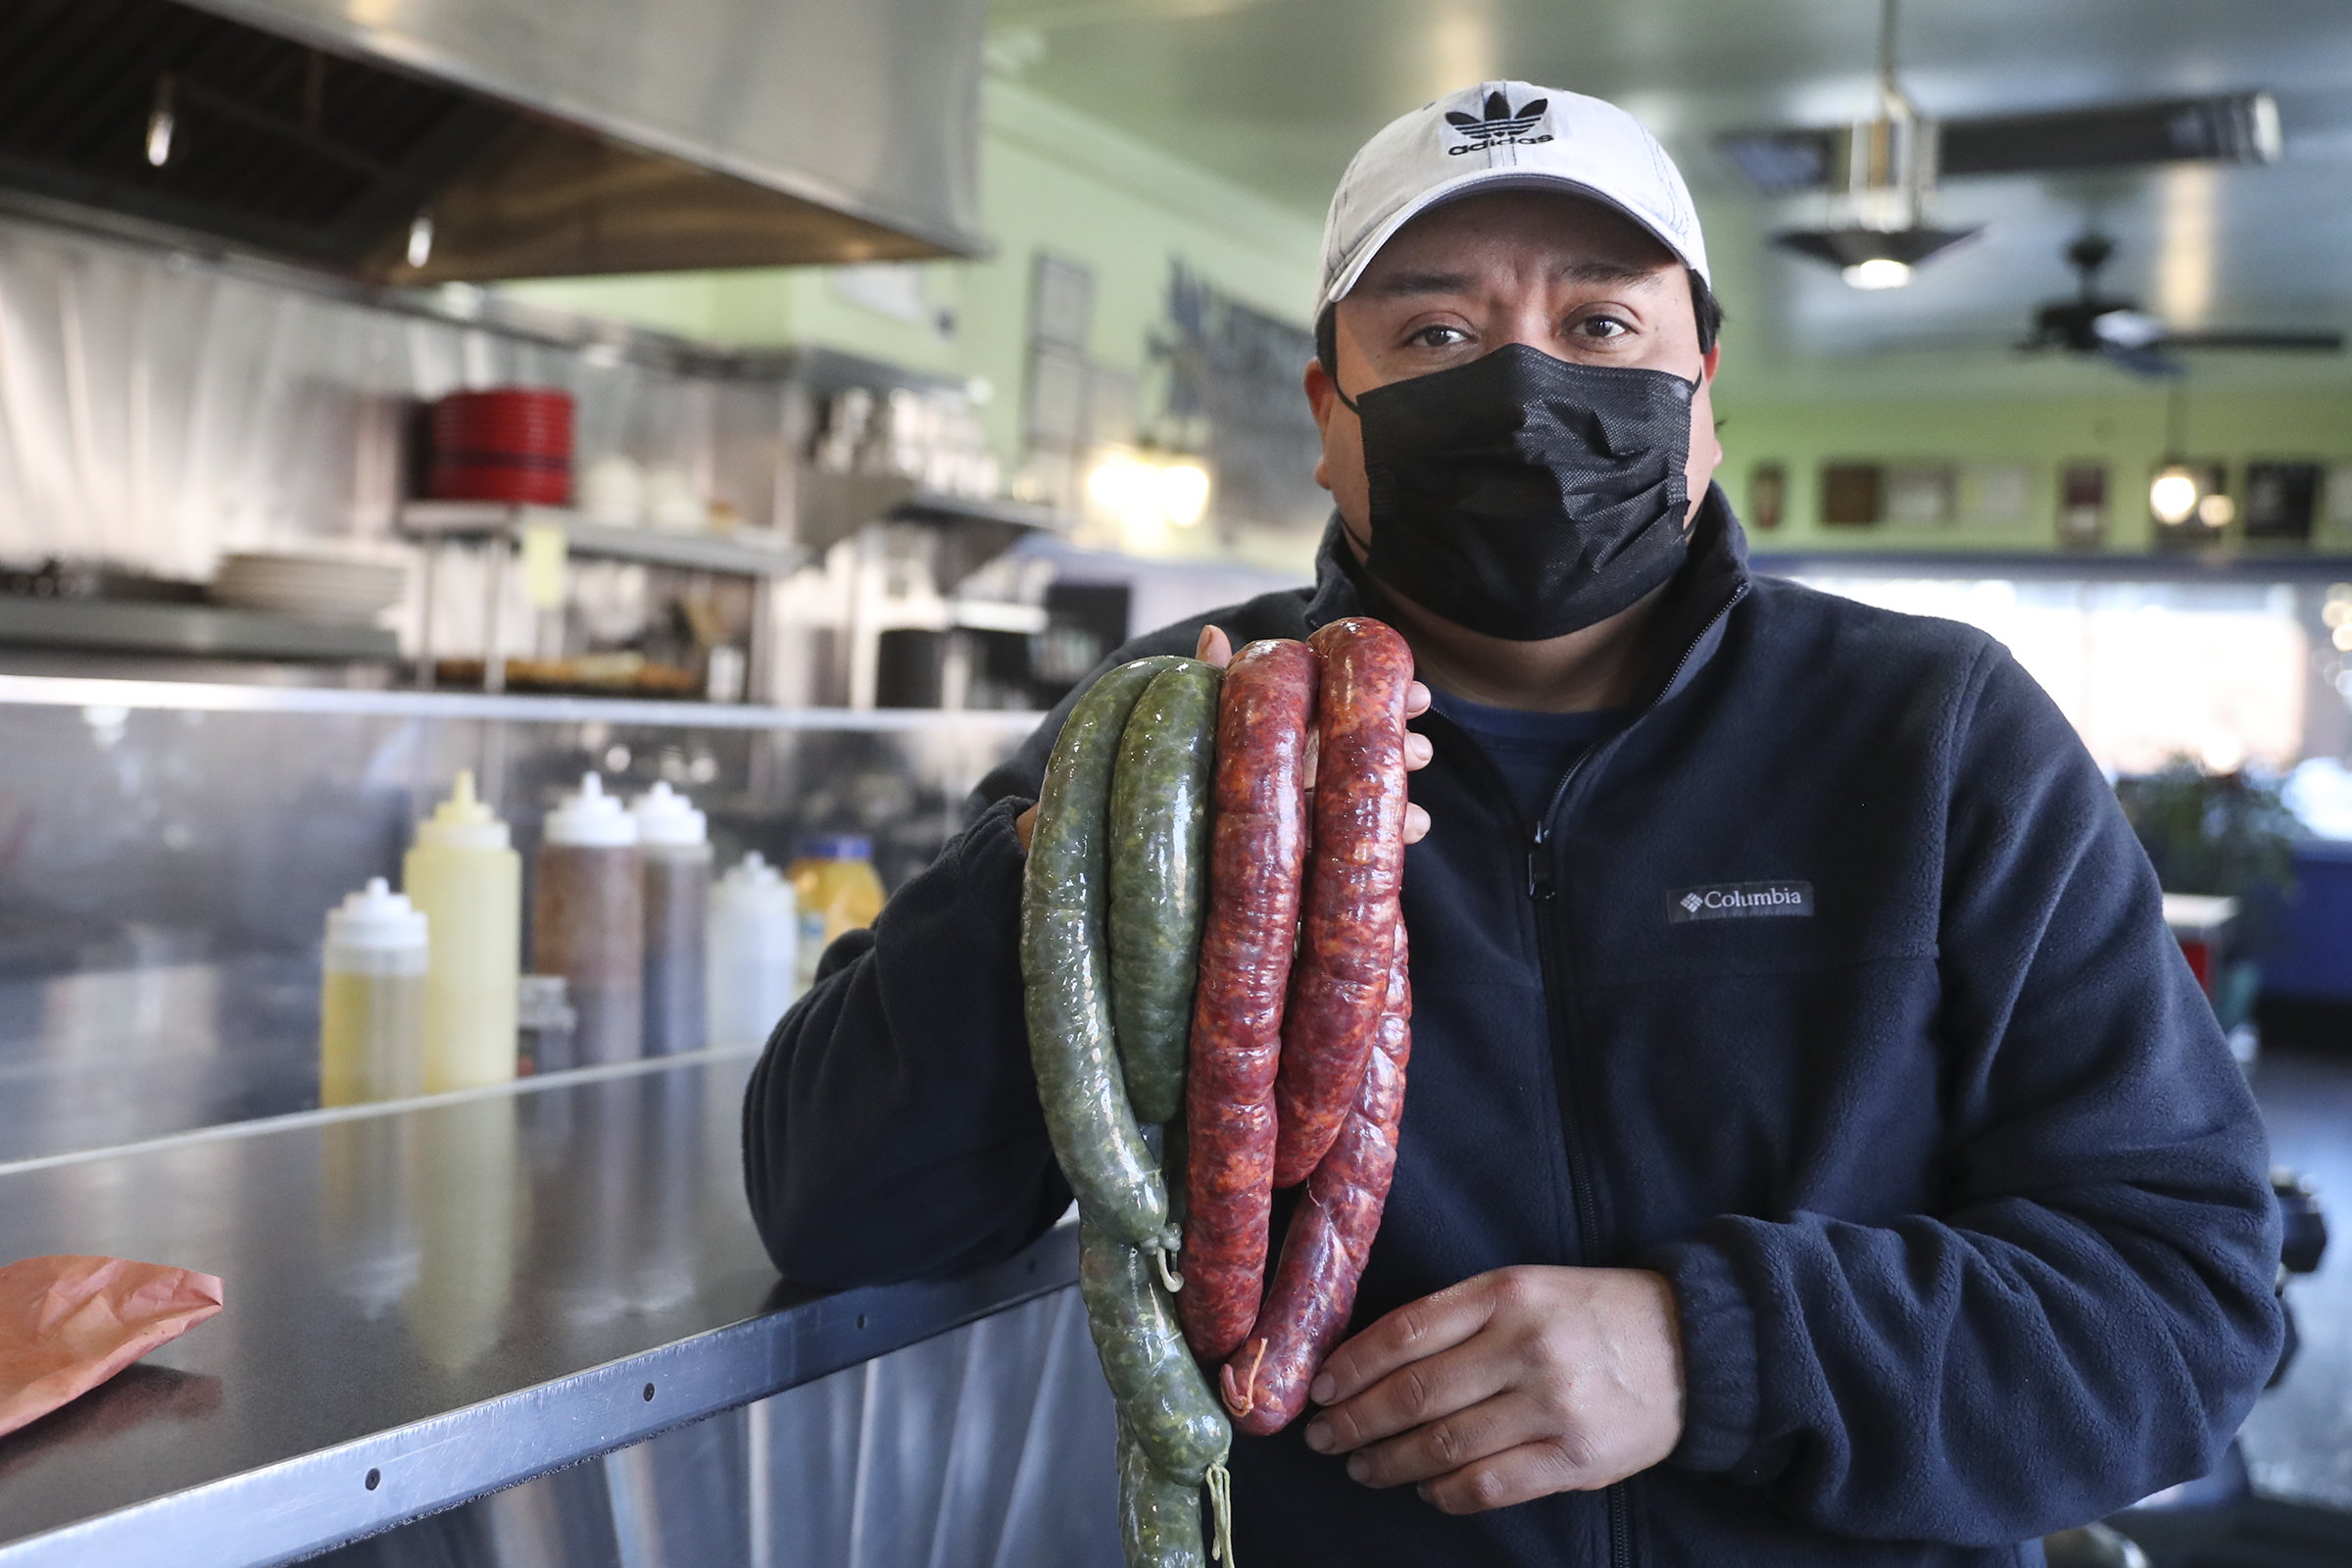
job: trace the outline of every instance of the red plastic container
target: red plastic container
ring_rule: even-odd
[[[436,403],[432,416],[432,460],[428,486],[433,498],[562,505],[570,498],[574,400],[564,391],[540,388],[501,388],[453,394]]]

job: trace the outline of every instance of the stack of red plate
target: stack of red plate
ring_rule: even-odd
[[[573,398],[561,390],[517,387],[450,394],[434,405],[430,489],[433,499],[497,501],[561,506],[568,501],[571,487]]]

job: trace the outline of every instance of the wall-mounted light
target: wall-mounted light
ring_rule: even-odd
[[[145,157],[150,166],[159,169],[167,165],[172,153],[175,119],[173,110],[172,78],[168,75],[158,77],[145,139]]]
[[[430,259],[434,240],[434,223],[428,214],[418,214],[413,220],[408,233],[405,253],[407,264],[411,269],[422,269]]]
[[[1198,525],[1206,514],[1211,490],[1210,474],[1200,461],[1191,457],[1108,447],[1097,455],[1085,477],[1085,495],[1091,511],[1116,525],[1130,546],[1147,547],[1158,540],[1166,527],[1188,528]]]
[[[2167,530],[2178,530],[2173,537],[2190,536],[2210,541],[2218,538],[2235,518],[2235,503],[2226,490],[2224,466],[2217,463],[2193,463],[2175,459],[2162,464],[2152,476],[2148,493],[2150,515]]]
[[[1773,237],[1774,245],[1839,268],[1844,282],[1858,289],[1875,290],[1907,285],[1918,266],[1979,235],[1981,227],[1947,230],[1916,226],[1888,229],[1854,225],[1841,228],[1783,231]]]

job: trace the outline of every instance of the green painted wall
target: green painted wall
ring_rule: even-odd
[[[1178,259],[1231,295],[1279,317],[1304,321],[1311,299],[1320,240],[1319,224],[1096,122],[994,77],[984,93],[983,224],[995,254],[981,261],[926,264],[920,270],[927,303],[955,313],[952,337],[841,299],[830,269],[817,268],[534,282],[505,286],[518,297],[567,310],[627,320],[708,341],[742,346],[816,344],[953,375],[985,377],[997,394],[983,412],[994,447],[1009,465],[1017,456],[1032,258],[1041,248],[1089,266],[1096,275],[1092,353],[1100,364],[1146,378],[1143,414],[1157,412],[1146,343],[1162,317],[1171,262]]]
[[[2144,551],[2152,541],[2146,488],[2166,447],[2167,392],[2108,370],[2113,385],[2067,397],[1880,398],[1867,401],[1775,401],[1753,394],[1726,399],[1719,409],[1726,459],[1722,478],[1737,507],[1748,510],[1748,476],[1759,463],[1784,464],[1788,485],[1782,529],[1756,541],[1762,547],[2018,551],[2055,548],[2061,466],[2074,462],[2101,462],[2109,466],[2107,551]],[[2014,525],[1963,520],[1944,525],[1823,526],[1820,522],[1820,466],[1840,460],[1888,463],[1910,461],[2024,465],[2031,474],[2028,517]],[[2231,388],[2201,398],[2191,391],[2184,420],[2186,457],[2228,463],[2230,491],[2240,496],[2247,460],[2282,459],[2352,465],[2352,394],[2329,392],[2264,393]],[[2329,498],[2323,494],[2314,541],[2324,548],[2352,551],[2352,530],[2328,523]]]

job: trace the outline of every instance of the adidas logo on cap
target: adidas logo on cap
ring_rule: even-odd
[[[1548,98],[1536,98],[1513,111],[1504,92],[1490,92],[1485,104],[1483,118],[1459,111],[1447,111],[1444,119],[1463,139],[1447,148],[1449,157],[1484,150],[1501,142],[1532,145],[1553,141],[1551,134],[1528,135],[1544,119],[1549,107]]]

